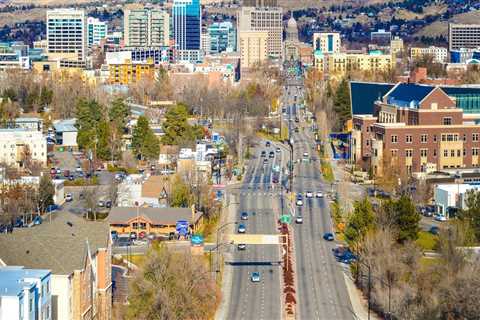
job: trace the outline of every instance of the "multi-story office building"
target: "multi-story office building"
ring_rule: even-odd
[[[75,58],[83,62],[86,58],[87,44],[87,18],[85,12],[82,10],[70,9],[55,9],[53,10],[47,10],[46,16],[47,22],[47,32],[48,52],[49,56]]]
[[[480,47],[480,24],[459,24],[449,23],[449,51],[464,49],[475,49]]]
[[[318,50],[324,54],[338,53],[341,49],[341,41],[339,33],[331,32],[323,32],[319,33],[313,33],[313,47],[314,51]]]
[[[248,7],[277,7],[278,5],[277,0],[243,0],[243,6]]]
[[[212,52],[210,51],[211,45],[211,38],[209,33],[205,32],[201,34],[201,49],[204,55],[208,55]]]
[[[241,62],[241,69],[251,68],[260,63],[264,62],[268,57],[268,31],[241,31],[239,34],[239,42]]]
[[[49,320],[53,319],[52,304],[52,296],[51,273],[49,270],[35,269],[25,269],[19,266],[5,267],[0,267],[0,319],[16,319],[20,320],[27,319],[34,319]]]
[[[173,34],[175,45],[177,52],[177,59],[185,61],[190,61],[195,62],[201,60],[201,8],[199,0],[174,0],[172,9],[173,29]]]
[[[430,56],[432,57],[434,62],[439,63],[446,63],[447,61],[448,56],[448,52],[447,48],[432,46],[426,48],[418,47],[414,47],[410,48],[410,56],[412,60],[416,60],[421,59],[425,57]]]
[[[276,7],[244,7],[239,11],[237,20],[238,24],[238,33],[246,31],[261,32],[266,31],[268,34],[267,56],[274,58],[281,58],[283,51],[283,20],[282,22],[283,15],[282,8]]]
[[[402,54],[404,50],[404,43],[403,39],[397,36],[393,38],[392,38],[390,42],[390,50],[392,55],[396,56]]]
[[[208,32],[210,36],[211,45],[210,48],[210,53],[214,54],[226,51],[229,52],[235,51],[237,46],[236,43],[236,31],[232,23],[228,21],[217,23],[211,24],[208,28]]]
[[[370,167],[375,174],[381,174],[385,167],[392,166],[399,168],[403,173],[408,174],[419,172],[430,172],[449,169],[453,170],[480,167],[480,126],[464,114],[464,110],[457,107],[455,99],[447,94],[442,88],[413,84],[399,83],[374,103],[374,110],[372,115],[354,115],[353,120],[352,145],[352,152],[354,162],[366,168]]]
[[[96,45],[100,44],[100,41],[106,38],[108,31],[108,27],[107,23],[99,20],[99,19],[91,17],[88,17],[87,21],[88,39],[88,47],[91,47],[92,45]]]
[[[47,148],[46,139],[42,132],[34,130],[30,130],[22,128],[7,128],[5,129],[0,129],[0,162],[17,167],[22,167],[28,158],[41,164],[46,166],[47,158]]]
[[[170,41],[170,24],[169,15],[166,11],[153,8],[147,8],[136,6],[127,6],[124,13],[124,44],[128,47],[147,47],[168,46]]]

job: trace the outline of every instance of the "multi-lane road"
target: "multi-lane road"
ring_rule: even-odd
[[[335,244],[322,239],[322,234],[333,230],[329,210],[328,198],[315,198],[315,192],[329,193],[330,185],[325,184],[321,176],[319,158],[315,150],[315,142],[303,116],[297,105],[302,95],[302,88],[293,86],[285,91],[282,101],[289,115],[286,119],[290,127],[290,137],[294,143],[293,159],[295,163],[294,178],[292,188],[294,194],[303,194],[304,204],[299,207],[294,205],[294,214],[303,216],[303,224],[293,224],[297,294],[296,319],[355,319],[346,287],[343,266],[335,261],[331,251]],[[282,319],[282,294],[281,267],[275,264],[281,260],[278,246],[258,245],[250,245],[243,251],[239,251],[235,246],[232,261],[228,261],[233,271],[231,291],[228,303],[227,319]],[[250,160],[243,184],[237,191],[238,209],[236,220],[246,225],[246,232],[254,234],[278,234],[277,219],[282,212],[288,212],[291,206],[286,203],[285,192],[289,184],[287,175],[281,175],[279,183],[272,183],[272,165],[285,169],[290,158],[288,146],[277,144],[267,148],[263,140],[255,149],[254,156]],[[275,151],[278,146],[281,152],[275,152],[275,157],[264,164],[264,158],[259,155],[261,151]],[[254,270],[261,273],[260,283],[251,283],[251,274]],[[240,221],[240,212],[247,212],[249,216],[247,221]],[[314,198],[306,198],[306,191],[314,192]],[[309,161],[302,161],[304,152],[309,155]],[[292,121],[295,117],[299,117],[299,122]],[[295,127],[299,127],[298,132],[293,131]]]

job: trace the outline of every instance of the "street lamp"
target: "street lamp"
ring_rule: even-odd
[[[216,236],[216,245],[218,248],[219,244],[219,235],[220,231],[226,227],[226,226],[234,224],[236,225],[239,223],[236,221],[232,222],[228,222],[222,225],[217,229]],[[218,255],[218,252],[217,253]]]
[[[218,271],[218,262],[219,260],[218,249],[223,246],[235,244],[234,243],[233,241],[230,242],[226,242],[219,244],[218,244],[213,248],[209,249],[209,260],[210,272],[212,272],[212,264],[213,266],[212,257],[212,251],[214,251],[215,250],[217,255],[215,271],[215,278]]]

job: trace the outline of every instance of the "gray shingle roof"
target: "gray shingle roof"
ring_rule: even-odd
[[[75,270],[82,270],[87,249],[86,243],[87,239],[92,253],[96,252],[100,248],[107,248],[109,240],[109,225],[105,222],[99,222],[87,221],[82,218],[67,212],[60,211],[52,215],[51,223],[48,218],[40,225],[30,228],[17,228],[10,234],[0,234],[0,258],[6,265],[15,265],[24,266],[27,268],[44,269],[48,269],[52,270],[52,274],[58,274],[65,275],[70,274]],[[68,225],[67,222],[71,222],[72,226]]]
[[[170,225],[175,224],[179,220],[186,220],[192,223],[192,208],[162,208],[140,207],[139,206],[138,211],[139,216],[143,216],[155,224],[161,224]],[[112,224],[120,224],[125,223],[129,220],[137,216],[137,207],[113,207],[110,212],[107,221]],[[200,212],[196,212],[194,219],[196,221],[200,218],[201,214]]]

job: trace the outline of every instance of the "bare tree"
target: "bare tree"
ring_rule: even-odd
[[[84,188],[82,192],[84,199],[85,203],[85,207],[87,211],[86,213],[86,217],[87,219],[91,219],[90,214],[93,214],[93,220],[97,220],[97,205],[99,198],[99,188],[95,186],[96,187],[94,187],[89,186]]]

